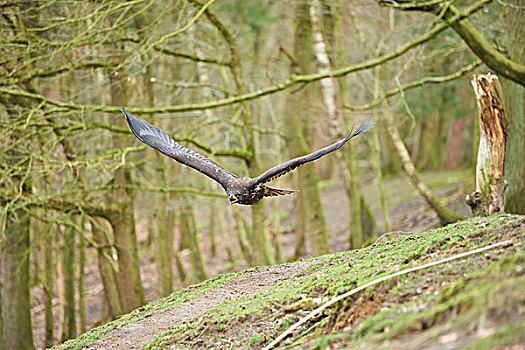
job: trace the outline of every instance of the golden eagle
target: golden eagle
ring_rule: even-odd
[[[325,155],[338,149],[353,137],[366,132],[374,126],[374,122],[364,123],[355,131],[351,132],[347,137],[331,145],[310,154],[292,159],[272,168],[255,178],[241,178],[229,172],[216,163],[200,154],[182,146],[161,130],[143,120],[136,119],[122,107],[124,114],[133,133],[139,140],[181,163],[191,167],[215,180],[224,188],[231,204],[237,203],[247,205],[255,204],[264,197],[289,194],[297,191],[273,188],[264,184],[283,175],[308,162],[316,160]]]

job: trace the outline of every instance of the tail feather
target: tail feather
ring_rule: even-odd
[[[276,196],[283,195],[292,194],[290,193],[299,192],[296,190],[287,190],[275,188],[268,186],[265,185],[264,188],[264,197]]]

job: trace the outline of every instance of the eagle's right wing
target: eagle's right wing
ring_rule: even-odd
[[[123,109],[122,110],[133,133],[139,140],[181,163],[186,165],[208,176],[218,182],[224,187],[229,179],[236,176],[223,168],[216,163],[200,154],[182,146],[172,138],[157,127],[149,124],[146,121],[137,119]]]

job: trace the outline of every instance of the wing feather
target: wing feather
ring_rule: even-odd
[[[137,119],[123,109],[122,110],[133,133],[139,140],[166,155],[174,159],[178,162],[186,165],[208,176],[218,182],[224,187],[229,179],[237,176],[229,172],[213,161],[198,153],[182,146],[172,138],[157,127],[149,124],[146,121]]]
[[[318,159],[323,156],[336,150],[343,146],[345,143],[353,137],[363,133],[369,130],[374,126],[374,122],[372,121],[365,125],[364,123],[355,131],[351,132],[346,138],[324,148],[304,156],[298,157],[274,167],[268,170],[259,176],[253,179],[253,184],[262,184],[273,180],[287,173],[304,164]]]
[[[280,189],[264,185],[264,197],[271,197],[276,196],[289,194],[294,193],[299,191],[296,190],[290,190]]]

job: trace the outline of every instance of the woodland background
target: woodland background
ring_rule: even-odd
[[[183,286],[218,273],[360,247],[386,232],[406,227],[390,220],[392,202],[385,195],[384,180],[405,174],[394,186],[405,188],[415,186],[439,224],[451,223],[469,214],[467,207],[457,208],[432,193],[419,174],[430,172],[453,182],[450,171],[465,173],[469,179],[460,190],[462,196],[472,189],[479,134],[475,99],[470,84],[472,74],[491,71],[501,78],[508,121],[506,212],[525,214],[524,112],[525,82],[525,4],[519,0],[394,1],[374,0],[244,1],[240,0],[118,1],[11,1],[0,1],[0,231],[1,349],[51,346],[131,310]],[[213,181],[143,145],[131,134],[119,109],[124,106],[132,114],[162,128],[182,144],[205,155],[241,176],[256,176],[269,167],[342,139],[353,125],[374,119],[376,128],[346,144],[344,148],[279,180],[277,186],[301,190],[298,194],[263,201],[251,207],[229,206],[221,187]],[[321,200],[323,192],[333,193],[328,205]],[[374,188],[374,198],[364,195],[363,187]]]

